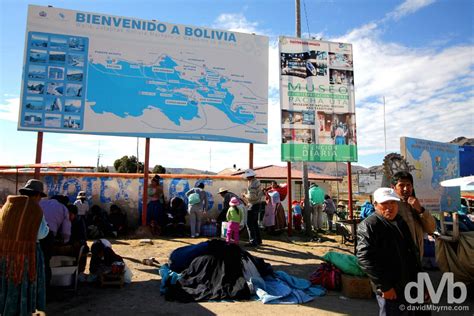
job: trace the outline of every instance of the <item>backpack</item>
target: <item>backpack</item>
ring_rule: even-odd
[[[199,203],[201,202],[200,197],[201,196],[197,193],[193,193],[188,196],[188,201],[190,205],[200,204]]]
[[[310,276],[309,279],[311,282],[313,284],[322,286],[328,290],[335,290],[337,291],[341,289],[341,271],[330,263],[323,262]]]

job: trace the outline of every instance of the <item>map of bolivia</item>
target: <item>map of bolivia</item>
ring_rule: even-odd
[[[199,106],[205,104],[216,108],[224,113],[235,124],[244,125],[255,120],[254,114],[240,106],[233,105],[234,96],[227,88],[223,87],[228,80],[217,72],[208,69],[197,63],[184,62],[180,65],[169,56],[162,56],[156,65],[141,65],[123,60],[108,60],[106,64],[90,62],[89,67],[87,100],[95,103],[91,108],[97,114],[112,113],[122,118],[131,116],[136,117],[143,115],[145,109],[157,108],[175,124],[179,126],[181,120],[202,119],[199,115]],[[185,71],[176,69],[185,69],[187,76],[183,75]],[[112,93],[103,93],[108,90]]]

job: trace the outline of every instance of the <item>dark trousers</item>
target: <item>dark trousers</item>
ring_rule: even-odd
[[[256,204],[251,207],[248,211],[247,220],[247,228],[249,237],[249,241],[251,244],[258,245],[262,244],[262,241],[258,224],[258,219],[261,205],[260,204]]]
[[[46,287],[47,289],[50,285],[52,274],[50,264],[50,260],[53,254],[54,242],[55,239],[53,231],[49,231],[48,235],[43,239],[40,240],[40,245],[43,252],[44,257],[45,275],[45,281]]]

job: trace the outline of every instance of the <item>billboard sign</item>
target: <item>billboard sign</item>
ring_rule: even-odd
[[[28,12],[22,91],[18,130],[42,131],[161,138],[261,143],[267,143],[268,75],[268,37],[147,20],[30,5]]]
[[[352,45],[350,44],[285,37],[280,37],[279,43],[280,57],[280,88],[282,137],[281,152],[281,160],[286,161],[302,161],[321,162],[344,161],[357,161],[356,123],[355,116],[354,83]]]
[[[457,145],[407,137],[401,137],[401,152],[409,164],[415,168],[412,172],[414,180],[414,187],[416,195],[424,207],[431,211],[457,211],[460,206],[460,187],[442,187],[439,182],[459,177],[459,150]]]

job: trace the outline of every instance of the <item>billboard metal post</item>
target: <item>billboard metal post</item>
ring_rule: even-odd
[[[150,142],[150,138],[146,138],[145,149],[144,171],[143,195],[142,202],[143,200],[142,211],[142,226],[146,226],[147,220],[147,202],[148,195],[147,193],[148,189],[149,167],[149,162]]]
[[[353,209],[352,191],[352,183],[351,166],[351,162],[347,162],[348,183],[348,199],[349,215],[349,219],[352,220],[354,219],[353,215]]]
[[[40,164],[41,162],[42,152],[43,136],[43,132],[38,132],[37,137],[36,155],[35,162],[36,164]],[[39,179],[41,167],[35,167],[34,176],[35,179]]]
[[[291,163],[289,160],[287,163],[287,189],[288,209],[288,236],[292,236],[292,194],[291,196],[292,188]]]
[[[249,168],[252,169],[253,169],[254,164],[253,163],[254,150],[253,143],[250,143],[249,146]]]

